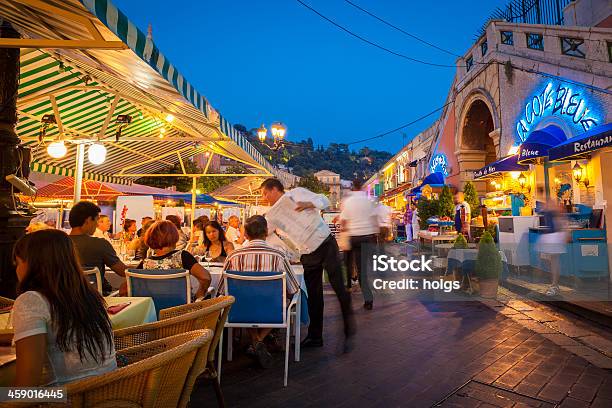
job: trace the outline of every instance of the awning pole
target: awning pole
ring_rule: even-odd
[[[78,143],[76,146],[76,164],[74,180],[74,204],[78,203],[81,199],[81,191],[83,176],[84,157],[85,149],[85,145],[82,143]]]
[[[196,198],[197,177],[193,177],[192,180],[192,187],[191,208],[191,226],[190,224],[191,231],[193,231],[194,219],[195,219],[196,199]]]

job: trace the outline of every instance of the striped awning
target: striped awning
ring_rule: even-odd
[[[71,176],[73,172],[77,145],[67,142],[68,152],[62,159],[53,159],[46,152],[47,144],[59,138],[69,141],[102,141],[108,150],[106,163],[96,166],[85,160],[85,178],[123,183],[153,173],[205,152],[209,152],[235,159],[264,174],[274,173],[275,169],[230,123],[213,109],[205,98],[191,85],[159,50],[151,38],[141,31],[108,0],[8,0],[0,2],[0,17],[7,20],[28,40],[44,39],[78,41],[90,38],[92,30],[82,23],[88,21],[101,38],[100,42],[112,45],[121,44],[123,49],[104,49],[94,47],[29,49],[22,47],[20,82],[18,101],[19,120],[17,130],[22,141],[33,149],[33,169]],[[59,124],[47,126],[45,137],[40,140],[42,116],[49,114],[59,117]],[[123,128],[119,140],[115,138],[120,125],[116,121],[118,115],[130,115],[133,121]]]
[[[111,201],[124,193],[98,181],[84,179],[81,184],[81,199],[103,201]],[[55,182],[49,184],[39,189],[35,199],[44,198],[51,198],[61,200],[73,200],[74,196],[74,177],[66,177]]]
[[[239,179],[225,186],[220,187],[212,192],[211,195],[219,199],[236,201],[237,202],[251,204],[261,201],[261,196],[260,185],[265,180],[265,176],[261,178],[257,177],[246,178]]]

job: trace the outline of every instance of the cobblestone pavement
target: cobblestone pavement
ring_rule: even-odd
[[[612,407],[612,376],[604,350],[609,346],[606,338],[586,329],[587,325],[573,325],[551,312],[501,296],[502,302],[428,302],[416,300],[398,301],[376,301],[374,311],[359,310],[361,296],[355,292],[353,296],[359,330],[355,350],[348,354],[341,354],[340,316],[334,295],[326,295],[325,347],[302,350],[302,362],[290,362],[288,388],[282,388],[283,354],[277,354],[275,365],[267,370],[257,369],[248,357],[238,355],[233,362],[223,362],[222,385],[228,407],[427,407],[437,405],[448,407],[532,406],[551,407]],[[192,406],[215,405],[216,401],[210,384],[201,384],[196,387],[192,396]]]

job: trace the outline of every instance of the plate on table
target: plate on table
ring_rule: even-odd
[[[222,262],[210,262],[210,263],[205,260],[200,261],[200,263],[205,267],[223,267],[224,263]]]

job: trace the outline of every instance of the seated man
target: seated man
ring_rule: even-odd
[[[102,238],[97,238],[92,236],[95,232],[98,224],[100,209],[96,204],[86,201],[81,201],[72,207],[69,214],[69,222],[72,229],[69,235],[75,246],[82,267],[87,268],[97,267],[101,274],[103,286],[103,292],[105,296],[112,291],[112,287],[104,277],[105,271],[105,267],[108,267],[120,276],[125,277],[126,265],[120,260],[110,242]]]
[[[249,240],[247,245],[232,252],[227,258],[223,267],[223,271],[252,272],[285,272],[287,277],[287,289],[288,297],[292,297],[300,288],[299,284],[293,273],[289,261],[282,252],[270,246],[265,240],[268,234],[266,218],[258,214],[247,219],[244,226],[246,238]],[[268,328],[257,329],[253,328],[247,330],[251,338],[250,352],[256,357],[260,365],[264,368],[268,367],[272,361],[272,357],[263,342],[264,338],[274,329]],[[225,285],[222,279],[219,285],[219,293]]]

